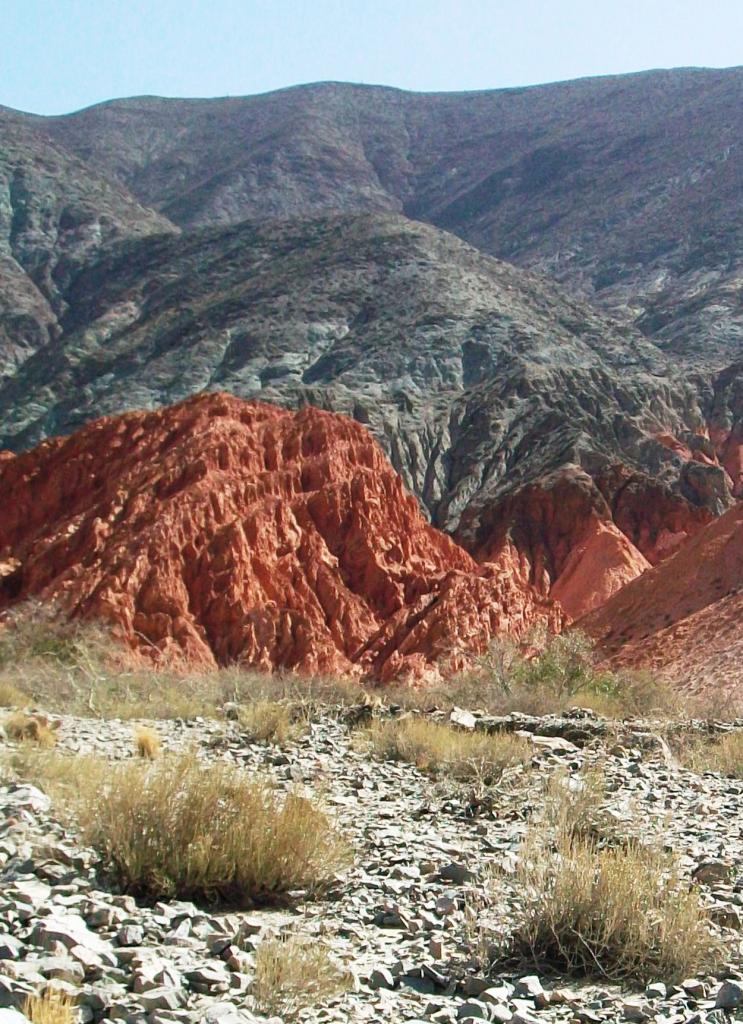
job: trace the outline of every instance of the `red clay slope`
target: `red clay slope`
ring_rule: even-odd
[[[615,665],[642,665],[655,669],[676,685],[694,690],[712,689],[717,693],[743,686],[743,504],[739,504],[704,528],[685,544],[675,556],[628,584],[601,607],[577,623],[597,640],[601,648]]]
[[[449,538],[428,525],[366,429],[349,419],[310,408],[294,413],[221,394],[201,395],[169,409],[98,420],[71,437],[46,442],[31,452],[0,459],[0,609],[30,597],[59,600],[75,615],[108,619],[140,650],[209,664],[239,661],[263,668],[283,667],[307,671],[369,672],[384,680],[405,672],[421,673],[430,662],[481,648],[498,631],[518,636],[541,618],[558,629],[563,613],[504,564],[480,567]]]

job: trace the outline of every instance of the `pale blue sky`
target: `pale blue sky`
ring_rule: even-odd
[[[652,68],[696,65],[719,67],[743,64],[743,0],[374,0],[1,0],[0,104],[40,113],[68,112],[107,98],[147,94],[178,96],[244,95],[309,81],[336,80],[384,84],[419,90],[485,89]]]

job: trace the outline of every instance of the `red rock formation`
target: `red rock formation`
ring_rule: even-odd
[[[576,465],[544,478],[540,483],[524,487],[482,514],[481,540],[474,553],[479,560],[497,562],[504,557],[506,564],[519,563],[522,578],[544,595],[556,599],[572,619],[596,607],[649,566],[649,562],[613,521],[609,506],[592,478]]]
[[[672,682],[682,687],[720,691],[743,685],[743,504],[739,504],[708,525],[684,545],[674,557],[655,567],[626,586],[596,611],[580,620],[579,626],[595,637],[608,659],[616,665],[641,665],[657,670]]]
[[[97,420],[69,438],[46,442],[30,452],[0,461],[0,486],[4,498],[0,518],[0,608],[32,596],[61,601],[72,614],[111,620],[134,646],[157,657],[176,655],[208,664],[238,661],[263,668],[283,667],[308,671],[372,672],[384,679],[407,672],[419,673],[436,658],[461,659],[462,651],[482,648],[493,634],[504,631],[518,636],[540,618],[556,629],[564,619],[560,610],[533,590],[507,562],[481,568],[449,538],[430,527],[367,431],[354,421],[310,408],[294,413],[220,394],[198,396],[170,409]]]

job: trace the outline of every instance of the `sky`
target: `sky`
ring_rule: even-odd
[[[743,0],[2,0],[2,50],[0,56],[0,104],[42,114],[65,113],[107,99],[134,95],[195,96],[249,95],[300,83],[329,80],[381,84],[422,91],[489,89],[664,67],[694,66],[723,67],[743,64]]]

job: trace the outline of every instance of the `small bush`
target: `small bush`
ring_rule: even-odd
[[[307,722],[302,720],[298,709],[278,701],[260,700],[240,708],[238,716],[239,723],[249,741],[269,743],[280,745],[300,738],[307,729]]]
[[[159,735],[154,729],[141,725],[137,725],[134,730],[134,735],[135,749],[138,757],[148,760],[153,760],[159,756],[161,749],[161,741]]]
[[[255,970],[252,992],[259,1010],[266,1015],[280,1015],[287,1019],[294,1018],[301,1009],[312,1006],[348,991],[351,986],[351,976],[334,962],[325,946],[313,940],[291,933],[274,939],[266,939],[259,945],[256,953]]]
[[[112,768],[102,789],[85,789],[76,809],[84,836],[100,852],[116,883],[125,891],[148,899],[179,898],[246,906],[273,901],[292,890],[319,891],[351,860],[348,847],[315,802],[293,792],[280,799],[265,781],[249,778],[225,763],[203,768],[193,754],[160,759],[150,767],[130,760]]]
[[[688,767],[695,771],[712,771],[728,777],[743,779],[743,731],[724,733],[721,737],[690,744],[684,753],[684,760]]]
[[[22,712],[17,712],[8,716],[3,723],[4,730],[8,738],[15,741],[33,743],[46,748],[54,746],[56,742],[56,728],[58,723],[51,725],[45,717],[40,715],[28,715]]]
[[[447,774],[458,779],[482,778],[491,779],[499,776],[508,766],[529,761],[534,751],[525,739],[507,733],[490,735],[466,732],[418,716],[407,716],[401,718],[373,721],[363,738],[375,755],[383,759],[409,762],[426,772]]]
[[[539,837],[526,842],[516,880],[523,889],[524,905],[515,928],[504,947],[505,955],[541,970],[552,969],[568,975],[644,983],[650,980],[676,981],[690,975],[712,971],[723,959],[723,945],[710,931],[698,894],[682,884],[676,861],[664,852],[635,844],[600,848],[594,840],[562,831],[554,844]]]
[[[606,784],[604,775],[600,767],[587,771],[573,774],[563,769],[559,769],[551,774],[545,782],[541,819],[543,826],[551,831],[560,840],[591,840],[600,845],[620,842],[618,823],[608,813],[604,805],[606,798]]]
[[[591,641],[579,631],[572,630],[556,636],[533,634],[524,642],[531,654],[523,654],[510,642],[495,640],[486,653],[478,659],[472,670],[454,678],[443,691],[453,702],[469,707],[481,707],[494,714],[517,712],[538,716],[561,713],[578,703],[608,717],[620,717],[659,714],[677,714],[681,709],[681,702],[672,689],[647,673],[628,671],[615,672],[597,665]]]
[[[49,986],[43,995],[31,995],[25,1001],[22,1008],[23,1014],[33,1024],[75,1024],[77,1018],[74,999],[68,994],[58,989]]]
[[[17,708],[25,706],[28,702],[28,695],[21,690],[11,682],[0,678],[0,707],[7,708]]]

